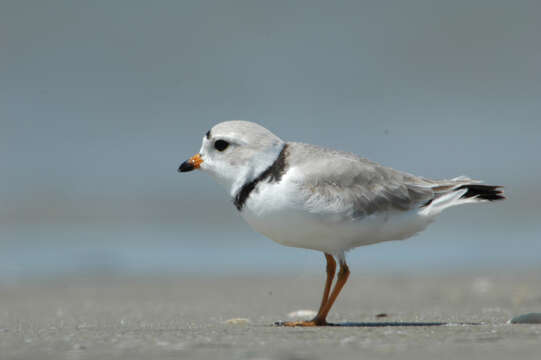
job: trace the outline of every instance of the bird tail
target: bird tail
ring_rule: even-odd
[[[468,190],[459,198],[464,199],[474,198],[479,200],[494,201],[498,200],[502,200],[506,198],[503,194],[502,186],[487,185],[475,184],[464,184],[455,189],[460,190],[464,189]]]
[[[448,207],[470,203],[489,202],[506,199],[503,193],[503,186],[487,185],[480,184],[476,181],[463,177],[451,179],[452,183],[440,184],[431,188],[436,196],[423,205],[421,212],[426,215],[436,215]]]

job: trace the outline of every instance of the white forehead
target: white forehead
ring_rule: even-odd
[[[281,139],[265,128],[255,123],[246,121],[234,120],[236,121],[228,121],[217,124],[210,131],[210,137],[215,139],[220,138],[234,141],[240,144],[249,145],[271,146],[279,144],[283,142]]]

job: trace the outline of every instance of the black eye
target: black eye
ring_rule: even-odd
[[[219,151],[224,151],[229,145],[230,144],[226,141],[219,139],[220,140],[216,140],[214,144],[215,149]]]

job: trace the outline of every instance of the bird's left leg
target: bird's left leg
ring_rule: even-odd
[[[321,303],[320,307],[316,316],[313,320],[307,321],[296,321],[286,322],[281,325],[288,326],[318,326],[327,325],[325,320],[325,316],[322,316],[327,303],[329,300],[329,295],[331,287],[334,277],[336,269],[336,263],[332,255],[324,253],[326,260],[327,265],[326,270],[327,276]]]
[[[331,293],[327,302],[323,308],[313,320],[317,325],[317,323],[325,325],[329,323],[326,322],[326,318],[335,301],[345,284],[350,274],[350,272],[345,260],[341,259],[340,262],[340,270],[338,274],[336,283]]]

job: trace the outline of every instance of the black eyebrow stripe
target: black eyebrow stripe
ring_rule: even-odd
[[[210,131],[211,130],[207,131],[206,136],[207,139],[210,139],[211,134],[210,136]]]

